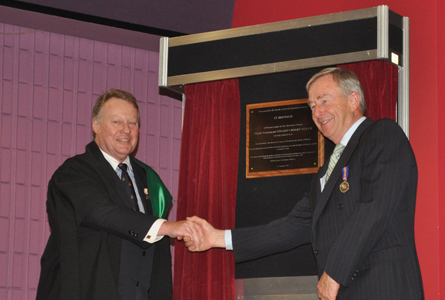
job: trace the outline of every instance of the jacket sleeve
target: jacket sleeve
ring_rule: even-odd
[[[55,216],[50,221],[52,227],[56,221],[60,226],[54,226],[63,229],[63,224],[72,223],[78,231],[78,234],[89,234],[84,229],[88,228],[109,233],[129,240],[140,245],[144,244],[143,240],[146,234],[152,225],[158,218],[153,216],[136,212],[122,205],[113,185],[112,176],[110,181],[105,178],[96,170],[85,162],[77,160],[70,160],[61,166],[54,174],[49,184],[48,191],[48,211],[55,212],[49,215]]]

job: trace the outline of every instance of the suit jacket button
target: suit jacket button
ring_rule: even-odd
[[[146,255],[146,251],[143,251],[142,254],[142,256],[145,256]]]
[[[344,207],[343,204],[338,204],[337,207],[338,209],[342,209]]]
[[[314,254],[317,255],[318,255],[318,250],[314,250]]]

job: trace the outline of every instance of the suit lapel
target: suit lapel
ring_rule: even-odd
[[[326,174],[329,163],[329,161],[326,161],[320,169],[315,177],[312,182],[311,189],[311,210],[313,215],[314,215],[316,206],[317,206],[317,202],[320,198],[322,193],[321,190],[321,186],[320,179],[323,177],[322,174]]]
[[[373,122],[371,119],[367,118],[366,120],[361,123],[354,133],[349,141],[336,165],[331,174],[330,177],[323,190],[321,193],[320,179],[326,172],[327,166],[329,163],[329,161],[326,162],[320,170],[317,177],[318,180],[317,185],[317,190],[315,207],[313,215],[313,223],[315,224],[329,199],[337,183],[337,178],[341,176],[341,172],[342,168],[346,166],[348,162],[355,150],[359,143],[361,137],[364,132]]]
[[[104,182],[108,184],[107,189],[109,190],[110,200],[117,204],[124,205],[125,207],[125,196],[119,193],[119,189],[117,184],[120,183],[119,177],[118,177],[116,172],[111,166],[105,158],[96,143],[94,141],[86,146],[86,151],[92,154],[93,158],[91,161],[92,165]]]

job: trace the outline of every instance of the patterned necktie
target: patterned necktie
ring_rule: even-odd
[[[330,158],[326,178],[326,182],[327,182],[332,172],[342,153],[345,147],[345,146],[340,143],[338,144],[337,144]]]
[[[132,206],[134,211],[139,211],[137,200],[134,188],[128,173],[128,168],[127,164],[121,162],[118,166],[122,171],[121,179],[124,184],[126,191],[127,194],[129,198],[131,206]]]

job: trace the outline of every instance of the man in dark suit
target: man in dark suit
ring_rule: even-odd
[[[299,201],[287,216],[262,226],[225,231],[217,230],[205,221],[196,217],[189,218],[202,226],[206,237],[201,243],[185,240],[190,251],[201,251],[214,247],[233,248],[236,262],[245,261],[291,249],[311,242],[318,267],[319,280],[317,288],[319,299],[384,300],[423,299],[423,287],[414,238],[414,221],[417,181],[417,168],[415,158],[409,142],[400,127],[393,121],[385,119],[375,122],[365,118],[366,107],[361,86],[354,73],[340,68],[328,68],[314,75],[307,84],[308,104],[312,111],[313,120],[322,134],[336,144],[330,161],[325,163],[313,180],[310,194]]]
[[[53,175],[48,185],[47,213],[51,229],[51,234],[41,261],[41,273],[37,295],[37,299],[115,300],[172,299],[172,287],[170,241],[165,235],[180,239],[187,236],[193,239],[203,238],[203,234],[199,226],[189,221],[169,222],[165,220],[171,200],[171,196],[156,173],[149,167],[130,155],[137,147],[139,132],[139,112],[136,100],[131,94],[120,90],[112,90],[98,97],[93,111],[92,126],[94,141],[86,146],[86,152],[66,160]]]

